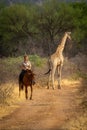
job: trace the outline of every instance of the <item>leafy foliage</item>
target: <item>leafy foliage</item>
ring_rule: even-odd
[[[65,32],[66,31],[71,31],[72,33],[73,40],[75,43],[76,48],[80,47],[79,50],[83,45],[85,49],[87,45],[82,42],[86,40],[87,32],[87,4],[86,2],[82,2],[76,3],[78,2],[68,3],[59,2],[56,0],[49,0],[40,5],[33,4],[14,4],[10,6],[2,6],[1,2],[0,5],[0,10],[1,8],[0,15],[0,55],[10,56],[16,54],[18,51],[20,55],[20,46],[23,48],[25,43],[26,46],[28,40],[28,47],[33,46],[31,42],[31,39],[35,41],[36,39],[37,46],[41,45],[43,49],[46,50],[45,47],[46,45],[46,48],[49,42],[52,49],[53,47],[55,50],[55,44],[60,38],[61,34]],[[22,52],[23,54],[24,50],[22,48]]]

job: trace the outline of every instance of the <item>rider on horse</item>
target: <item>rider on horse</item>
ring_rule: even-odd
[[[28,86],[30,86],[31,90],[31,94],[30,99],[32,99],[32,94],[33,90],[32,85],[36,84],[35,83],[35,80],[34,75],[35,75],[31,69],[31,62],[29,60],[27,55],[24,55],[24,62],[20,65],[22,66],[20,66],[22,70],[19,76],[19,97],[20,95],[20,91],[23,90],[24,86],[25,88],[25,96],[27,100],[28,98]]]
[[[21,67],[22,70],[19,76],[19,81],[22,82],[23,82],[23,78],[25,73],[26,73],[27,70],[31,70],[31,61],[30,63],[29,58],[25,53],[24,58],[24,60],[20,67]]]

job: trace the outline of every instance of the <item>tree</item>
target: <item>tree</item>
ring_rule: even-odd
[[[13,5],[8,7],[7,7],[3,9],[0,13],[0,35],[2,43],[2,49],[5,45],[6,51],[8,50],[8,53],[12,53],[10,52],[14,50],[12,49],[16,47],[17,49],[18,47],[19,42],[25,40],[25,39],[29,39],[29,37],[32,37],[35,33],[35,28],[33,22],[34,21],[32,15],[33,15],[33,11],[31,6],[28,6],[28,9],[27,6],[23,5]],[[10,49],[7,49],[8,48]]]
[[[74,38],[78,41],[82,41],[80,40],[84,39],[85,35],[87,31],[86,32],[87,25],[86,27],[87,23],[86,25],[87,21],[87,3],[83,2],[78,2],[80,3],[72,3],[71,6],[73,7],[74,11],[74,24],[75,28],[74,32],[75,32]],[[79,38],[78,36],[79,34]]]
[[[51,1],[47,1],[42,4],[42,7],[41,5],[39,11],[38,15],[39,13],[38,23],[38,27],[40,31],[41,37],[47,39],[49,44],[49,49],[52,48],[56,48],[54,47],[56,42],[57,41],[58,41],[60,35],[64,33],[65,31],[69,31],[73,30],[74,26],[73,23],[73,19],[74,11],[72,7],[68,4],[64,3],[60,3],[56,0],[49,0]]]
[[[56,0],[50,0],[52,1],[48,1],[42,5],[41,14],[40,13],[39,23],[38,21],[39,26],[42,31],[43,34],[46,34],[47,38],[48,36],[51,42],[52,40],[52,43],[55,39],[57,35],[58,37],[58,33],[64,32],[68,30],[72,30],[73,26],[73,11],[72,6],[71,8],[68,4],[60,3]]]
[[[74,53],[75,51],[75,47],[77,49],[76,52],[77,53],[81,51],[83,52],[87,52],[87,46],[86,41],[87,43],[86,39],[87,35],[87,2],[80,2],[76,3],[72,3],[71,6],[73,7],[74,11],[74,28],[75,26],[73,33],[73,37],[75,42],[73,43],[77,43],[73,45],[76,46],[72,48],[74,48]]]

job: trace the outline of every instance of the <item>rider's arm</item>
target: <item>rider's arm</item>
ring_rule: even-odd
[[[31,63],[32,62],[28,61],[26,66],[26,70],[27,69],[31,70]]]
[[[26,70],[26,67],[24,63],[23,62],[20,66],[21,69]]]

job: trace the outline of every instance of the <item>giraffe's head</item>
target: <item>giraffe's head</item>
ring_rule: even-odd
[[[71,35],[70,37],[71,33],[72,32],[66,32],[67,38],[69,38],[71,41]]]

